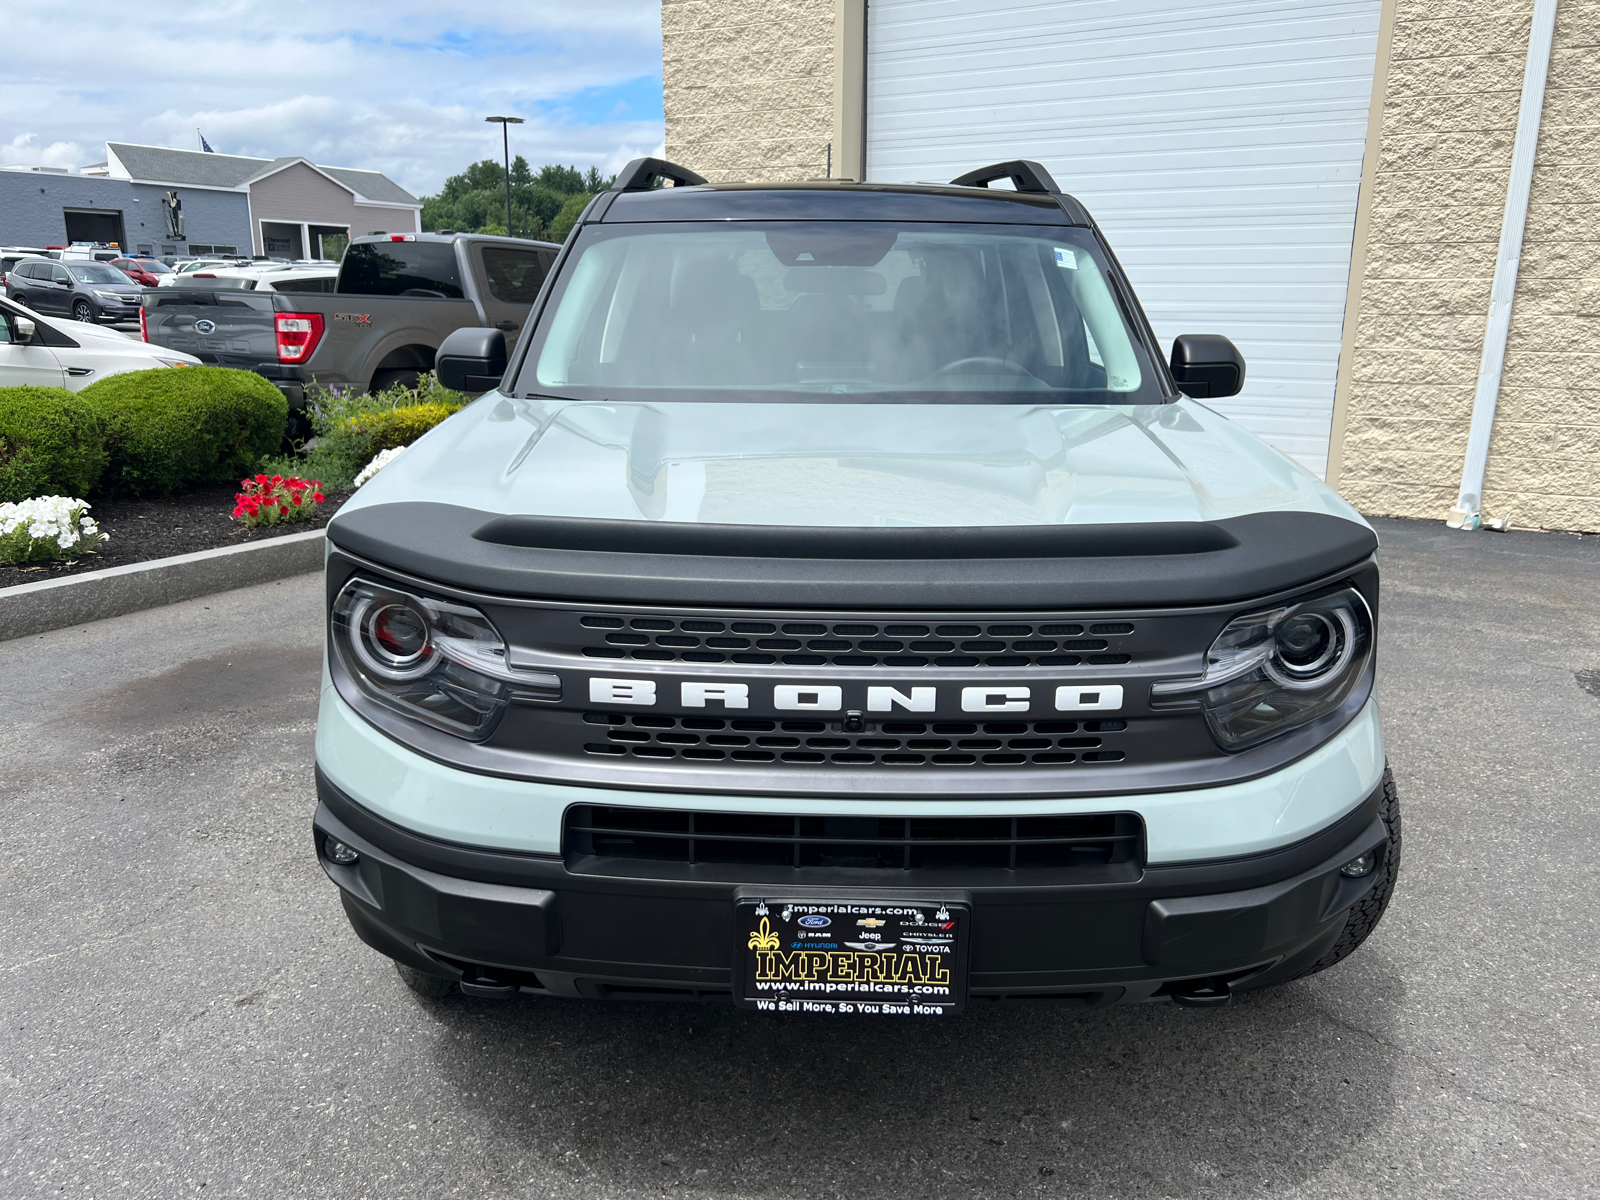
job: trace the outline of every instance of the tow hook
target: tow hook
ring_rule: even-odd
[[[517,985],[495,979],[479,968],[468,968],[463,974],[459,984],[462,995],[482,999],[505,999],[515,996],[518,991]]]
[[[1176,1004],[1187,1007],[1208,1008],[1220,1008],[1228,1005],[1232,999],[1230,985],[1226,980],[1215,978],[1206,978],[1183,982],[1174,986],[1170,994]]]

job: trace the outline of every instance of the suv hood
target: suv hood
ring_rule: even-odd
[[[425,501],[498,514],[818,527],[907,526],[996,526],[1216,520],[1264,511],[1314,511],[1365,524],[1331,488],[1260,440],[1192,399],[1165,405],[1092,406],[710,403],[644,404],[513,399],[492,392],[431,431],[359,490],[345,510],[392,502]]]

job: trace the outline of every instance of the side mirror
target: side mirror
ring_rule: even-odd
[[[1242,390],[1246,371],[1243,356],[1230,340],[1219,335],[1186,334],[1177,337],[1173,345],[1170,364],[1173,377],[1181,391],[1196,399],[1220,398],[1236,395]]]
[[[450,389],[474,394],[488,391],[498,386],[506,370],[507,356],[504,334],[496,329],[469,327],[457,330],[446,337],[436,354],[435,371],[441,385]]]
[[[17,315],[14,319],[17,339],[20,344],[30,344],[36,335],[37,330],[36,323],[26,318]]]

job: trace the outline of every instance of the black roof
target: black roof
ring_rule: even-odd
[[[589,217],[606,223],[711,220],[869,220],[1061,225],[1092,225],[1087,212],[1070,196],[934,184],[901,184],[818,181],[788,184],[718,184],[615,192],[604,210]]]

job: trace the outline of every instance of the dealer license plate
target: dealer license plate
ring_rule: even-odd
[[[966,905],[936,901],[867,901],[811,897],[803,899],[740,899],[736,902],[735,1001],[741,1007],[780,1013],[861,1014],[895,1016],[939,1016],[960,1011],[966,996],[970,911]]]

